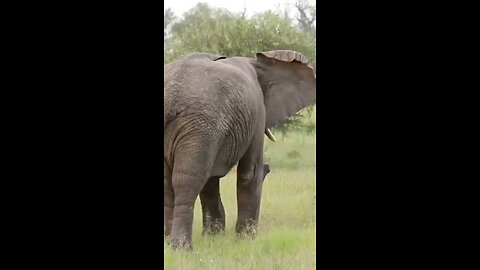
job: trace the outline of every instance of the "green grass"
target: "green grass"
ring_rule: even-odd
[[[266,140],[265,153],[266,162],[270,164],[271,171],[264,182],[259,225],[257,231],[257,236],[253,239],[236,240],[234,233],[237,209],[236,202],[236,186],[235,173],[230,174],[221,180],[221,194],[226,213],[226,235],[212,236],[201,236],[201,209],[198,198],[195,208],[193,235],[193,253],[175,252],[165,246],[164,257],[164,269],[181,270],[219,269],[223,270],[238,269],[272,269],[276,270],[285,269],[314,269],[316,265],[316,239],[315,176],[316,161],[315,156],[315,134],[308,134],[297,132],[293,132],[284,137],[278,135],[276,144]],[[315,122],[314,114],[304,122]]]

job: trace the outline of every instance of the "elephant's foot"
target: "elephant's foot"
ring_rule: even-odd
[[[247,236],[254,237],[256,233],[257,223],[257,222],[251,219],[249,219],[242,221],[238,221],[236,227],[236,232],[237,236],[241,237],[242,236]]]
[[[176,250],[185,250],[187,251],[192,250],[191,244],[192,242],[192,234],[193,212],[193,204],[186,205],[176,205],[174,212],[174,217],[172,225],[172,230],[169,238],[167,242],[169,246]]]
[[[223,234],[225,230],[225,219],[216,219],[213,221],[208,221],[204,222],[203,228],[202,235],[212,235]]]
[[[181,251],[185,251],[189,252],[193,251],[191,241],[188,241],[187,237],[182,237],[184,238],[171,238],[167,239],[167,242],[170,247],[175,250]]]

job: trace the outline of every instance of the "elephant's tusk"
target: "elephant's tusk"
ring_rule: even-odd
[[[271,141],[276,142],[276,140],[271,130],[267,128],[265,131],[265,133],[267,136]]]

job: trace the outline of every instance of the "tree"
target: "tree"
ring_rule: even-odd
[[[296,50],[308,57],[313,67],[315,68],[316,48],[314,35],[300,31],[293,26],[290,20],[286,19],[281,15],[270,11],[254,15],[251,19],[239,14],[234,14],[224,9],[210,7],[202,2],[184,14],[183,18],[172,25],[171,32],[172,43],[166,57],[170,61],[188,52],[199,51],[221,54],[227,56],[243,56],[254,57],[256,52],[280,49],[287,49]]]
[[[312,5],[311,5],[305,0],[298,0],[295,4],[295,6],[298,12],[299,12],[299,16],[296,18],[299,24],[299,27],[302,31],[307,32],[314,34],[315,34],[316,30],[315,24],[316,20],[316,4]]]
[[[168,33],[167,29],[170,24],[174,21],[175,17],[173,11],[169,8],[164,11],[164,39],[165,39]]]

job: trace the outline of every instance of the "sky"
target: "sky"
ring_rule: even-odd
[[[243,12],[244,8],[246,8],[247,17],[259,12],[263,12],[267,10],[275,10],[280,7],[282,11],[285,4],[290,7],[293,12],[295,0],[165,0],[164,4],[165,2],[164,9],[171,8],[176,16],[180,16],[186,11],[195,6],[197,3],[202,2],[207,3],[209,6],[214,7],[225,8],[233,12]]]

